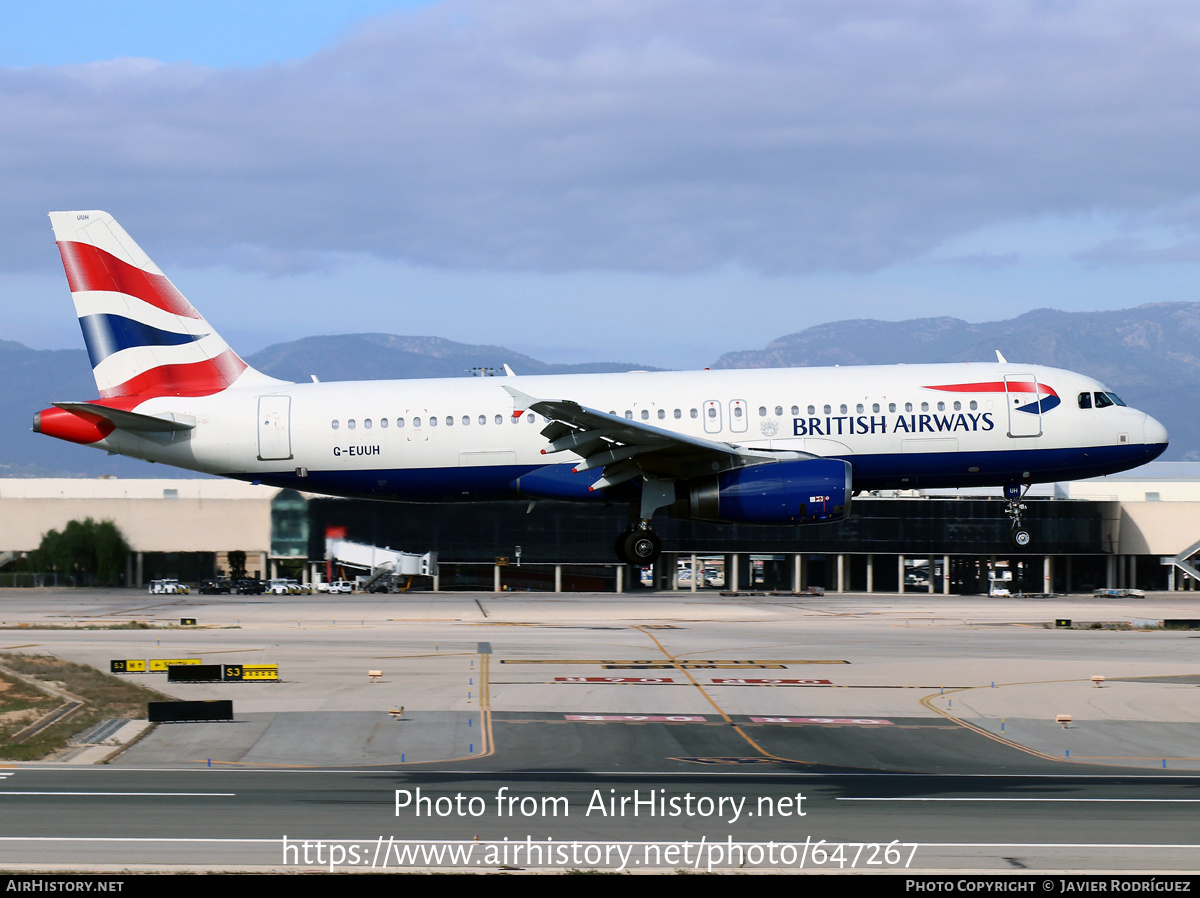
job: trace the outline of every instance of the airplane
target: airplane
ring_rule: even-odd
[[[790,525],[841,521],[850,515],[852,496],[864,490],[1002,486],[1014,548],[1032,544],[1022,499],[1032,483],[1104,476],[1157,458],[1169,444],[1164,425],[1126,404],[1094,379],[1065,370],[998,361],[979,363],[534,376],[479,377],[295,384],[265,375],[243,361],[109,214],[96,210],[49,214],[99,391],[98,400],[57,402],[34,415],[34,432],[135,458],[251,482],[335,496],[423,502],[554,499],[629,505],[630,524],[613,546],[621,562],[648,566],[662,553],[652,520],[664,507],[674,517],[704,521]]]

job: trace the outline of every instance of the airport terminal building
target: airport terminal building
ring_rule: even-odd
[[[230,552],[245,553],[247,575],[265,578],[284,571],[305,580],[333,578],[325,563],[325,534],[336,531],[351,540],[415,553],[438,552],[439,576],[417,588],[475,590],[527,589],[553,591],[693,588],[689,575],[694,555],[698,571],[719,571],[719,578],[699,576],[697,587],[716,582],[724,589],[798,591],[987,594],[990,580],[1002,577],[1014,593],[1079,593],[1101,588],[1192,589],[1195,582],[1178,567],[1164,563],[1200,542],[1200,464],[1156,462],[1126,473],[1087,481],[1041,485],[1030,492],[1026,520],[1035,540],[1025,551],[1010,548],[1002,498],[944,492],[860,495],[854,499],[850,518],[839,523],[792,527],[727,525],[656,518],[665,555],[644,577],[614,561],[613,540],[628,525],[625,506],[595,507],[563,502],[477,503],[429,505],[329,498],[214,478],[160,479],[0,479],[0,585],[34,585],[12,575],[22,555],[36,549],[44,533],[83,518],[114,521],[132,547],[124,582],[135,587],[160,576],[196,582],[228,570]]]

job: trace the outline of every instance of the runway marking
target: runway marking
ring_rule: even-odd
[[[799,764],[810,764],[811,762],[782,758],[766,750],[760,745],[740,726],[734,723],[732,719],[715,701],[695,679],[687,669],[679,664],[678,669],[720,715],[727,724],[756,751],[765,757],[783,761],[788,761]],[[660,641],[652,632],[642,629],[646,636],[650,638],[661,652],[675,664],[678,660],[669,653]]]
[[[823,725],[857,725],[890,726],[894,725],[892,721],[884,719],[868,718],[838,718],[816,717],[750,717],[751,722],[758,723],[804,724]]]
[[[674,684],[674,679],[669,677],[556,677],[554,681],[558,683],[600,683],[623,684],[640,684],[651,685]]]
[[[684,665],[716,665],[724,667],[749,668],[766,665],[773,666],[797,664],[850,664],[845,660],[814,659],[752,660],[707,659],[679,660],[665,651],[659,643],[659,647],[671,662],[668,666],[677,667]],[[619,659],[558,659],[554,660],[540,659],[504,659],[499,663],[506,664],[572,664],[605,665],[657,665],[663,663],[656,659],[623,660]],[[631,628],[645,632],[644,628],[639,626]],[[646,631],[646,635],[658,642],[650,633]]]
[[[1024,802],[1103,802],[1122,804],[1200,804],[1200,798],[865,798],[835,797],[833,801],[1001,801]]]
[[[0,797],[9,796],[29,796],[122,797],[233,797],[238,793],[175,792],[96,792],[56,791],[18,791],[0,790]]]
[[[833,685],[830,680],[820,679],[795,679],[743,678],[714,678],[711,682],[715,685],[733,685],[737,686],[750,685],[772,685],[807,686],[829,686]]]

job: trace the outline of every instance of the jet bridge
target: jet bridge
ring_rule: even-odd
[[[329,563],[360,569],[368,572],[366,578],[359,586],[364,591],[371,591],[385,582],[390,590],[396,578],[422,576],[434,577],[437,573],[437,552],[415,554],[370,545],[339,538],[326,537],[326,558]]]

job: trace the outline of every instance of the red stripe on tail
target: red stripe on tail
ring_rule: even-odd
[[[119,259],[107,252],[89,244],[69,241],[59,241],[58,245],[71,291],[111,291],[130,295],[167,312],[184,317],[197,319],[201,317],[184,297],[165,276],[144,271]]]
[[[115,408],[131,409],[147,399],[160,396],[206,396],[220,392],[230,386],[248,366],[230,348],[214,359],[190,364],[161,365],[134,377],[118,386],[101,391],[103,404]]]

